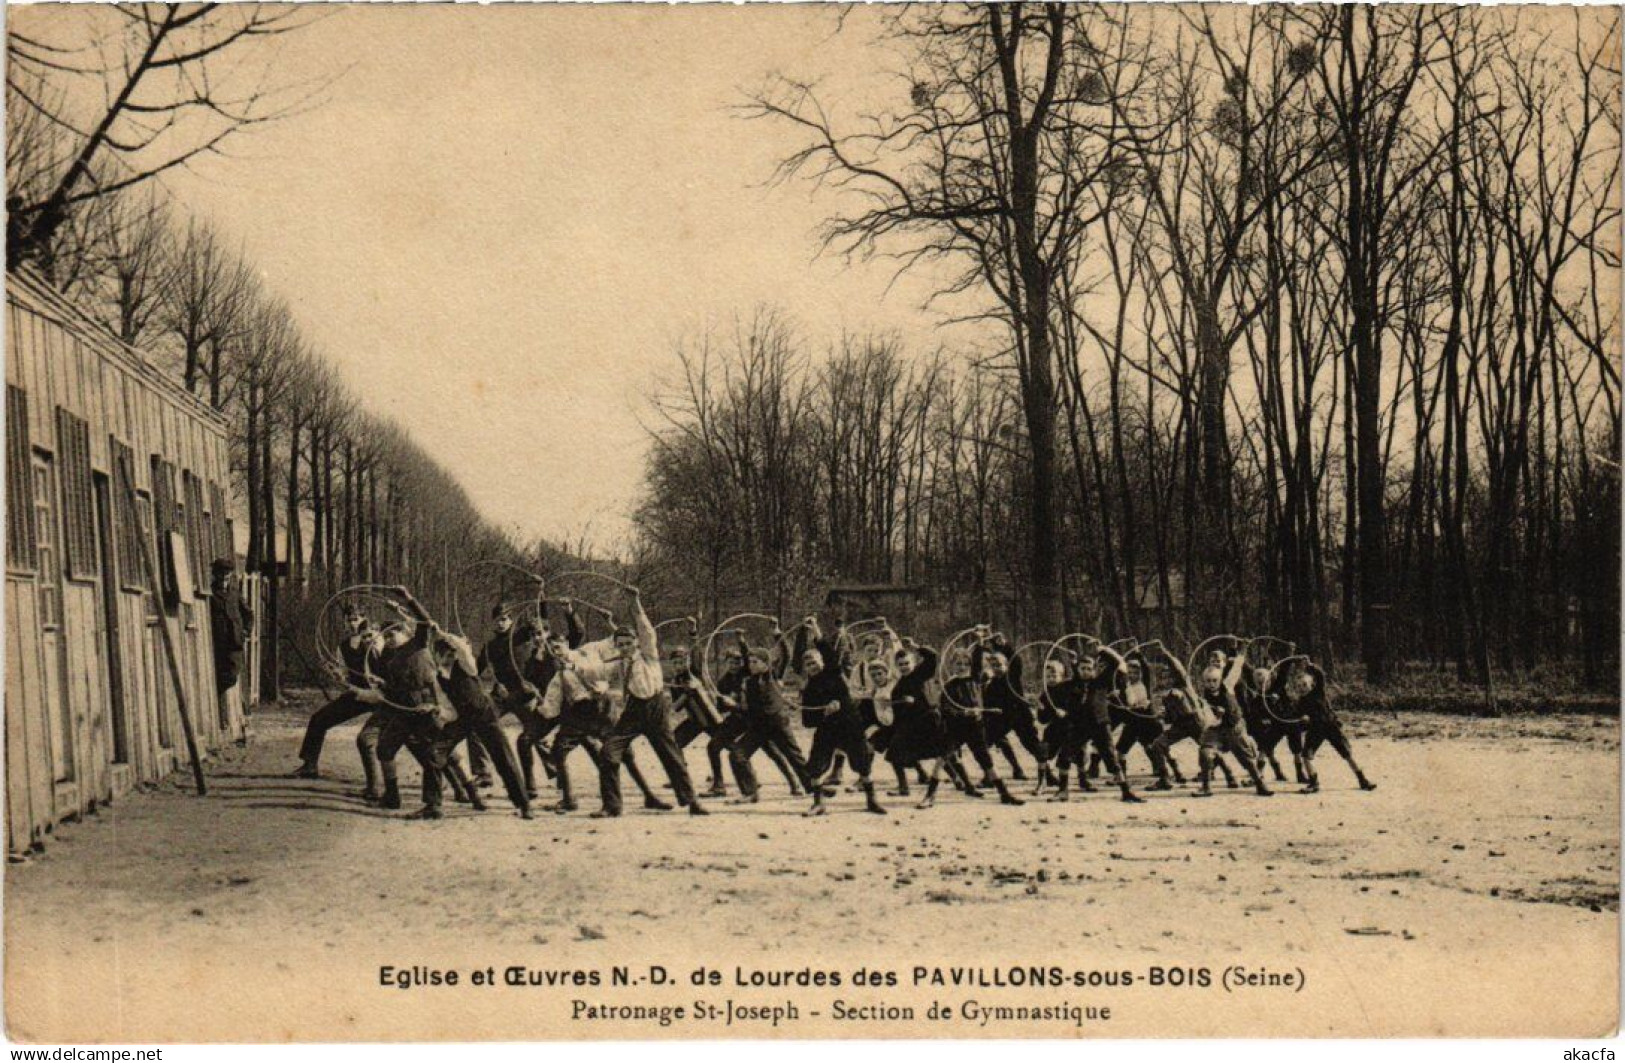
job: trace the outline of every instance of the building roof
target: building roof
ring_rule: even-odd
[[[30,267],[19,267],[6,271],[7,297],[20,305],[51,320],[105,357],[149,385],[175,403],[204,420],[223,433],[227,431],[229,422],[225,415],[185,388],[153,363],[145,352],[124,342],[50,285]]]

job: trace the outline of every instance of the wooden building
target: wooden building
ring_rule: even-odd
[[[168,621],[176,642],[183,687],[200,748],[213,749],[244,734],[241,709],[216,697],[207,595],[211,560],[232,555],[231,529],[225,503],[229,474],[226,420],[31,274],[13,271],[7,276],[6,431],[5,742],[8,850],[16,854],[38,845],[55,824],[95,808],[140,783],[157,780],[187,761],[177,697],[157,624]],[[149,543],[158,568],[155,588],[140,553]]]

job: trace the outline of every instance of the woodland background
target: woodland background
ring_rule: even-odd
[[[879,257],[949,278],[922,323],[963,318],[998,340],[956,346],[955,330],[809,336],[784,309],[741,306],[731,325],[687,333],[650,391],[650,456],[630,542],[520,542],[489,523],[411,434],[350,391],[227,232],[172,201],[162,176],[319,103],[328,86],[279,83],[267,43],[322,16],[311,8],[192,4],[107,7],[73,40],[7,33],[7,267],[33,269],[231,418],[236,500],[249,569],[266,574],[267,682],[309,679],[315,614],[333,591],[352,582],[407,582],[443,617],[519,591],[469,567],[489,558],[544,572],[591,565],[640,582],[657,617],[761,609],[793,619],[820,605],[830,585],[906,586],[921,637],[987,619],[1031,637],[1078,629],[1191,643],[1217,630],[1278,634],[1377,687],[1422,672],[1491,693],[1498,682],[1617,691],[1620,630],[1620,41],[1618,11],[1603,8],[955,6],[896,10],[873,62],[897,77],[885,98],[829,99],[788,71],[733,101],[740,119],[791,127],[805,143],[777,173],[828,202],[827,253]]]

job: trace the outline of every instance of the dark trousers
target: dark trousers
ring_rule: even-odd
[[[721,723],[708,727],[691,715],[685,718],[675,729],[674,736],[679,748],[684,750],[702,735],[710,735],[706,749],[711,775],[712,787],[724,787],[722,760],[730,744],[743,733],[742,729],[735,731],[729,725],[736,715],[724,718]]]
[[[1303,746],[1303,754],[1312,758],[1318,751],[1322,744],[1328,744],[1341,756],[1346,760],[1352,759],[1352,750],[1340,721],[1312,719],[1304,735]]]
[[[698,737],[708,731],[691,715],[679,723],[674,730],[674,738],[680,748],[685,749]]]
[[[365,793],[375,797],[379,792],[381,769],[378,753],[378,747],[386,716],[383,712],[374,711],[356,737],[356,745],[365,775]]]
[[[623,809],[619,774],[621,763],[627,756],[630,743],[640,735],[649,741],[671,781],[678,802],[683,805],[691,805],[695,796],[686,765],[671,726],[669,706],[664,696],[644,699],[627,695],[625,708],[602,746],[600,766],[600,789],[604,810],[617,814]]]
[[[372,712],[374,707],[359,701],[353,693],[346,692],[328,703],[314,713],[309,720],[299,752],[300,760],[313,769],[318,765],[327,733],[333,728]]]
[[[732,762],[732,750],[746,735],[749,729],[748,719],[741,711],[728,714],[711,732],[706,751],[711,770],[713,786],[721,790],[724,786],[722,767],[722,758],[727,754]],[[802,777],[777,743],[761,746],[761,751],[765,753],[783,775],[793,792],[802,786]],[[683,738],[684,730],[680,727],[678,731],[679,745],[686,747],[687,743]],[[735,777],[742,789],[744,785],[735,769]],[[748,769],[753,779],[753,769]]]
[[[453,749],[459,741],[467,739],[471,764],[475,759],[475,749],[482,749],[490,754],[510,801],[517,809],[528,810],[530,805],[526,787],[521,781],[519,764],[494,712],[473,711],[463,713],[443,734],[442,741],[446,743],[446,757],[449,762]]]
[[[1044,737],[1040,734],[1035,712],[1026,705],[989,715],[985,719],[985,731],[990,745],[996,745],[1005,740],[1012,732],[1041,768],[1049,761],[1052,754]]]
[[[1162,719],[1129,713],[1124,720],[1123,725],[1118,737],[1116,748],[1120,758],[1126,762],[1126,755],[1138,744],[1149,756],[1151,747],[1161,735],[1165,728]]]
[[[497,704],[500,714],[513,714],[521,723],[521,732],[516,741],[518,763],[522,772],[526,791],[534,793],[535,787],[533,763],[537,755],[544,755],[542,744],[555,725],[555,721],[548,720],[538,711],[536,699],[523,694],[510,693]],[[478,778],[488,775],[487,751],[477,736],[470,736],[468,747],[470,772]]]
[[[747,797],[755,796],[760,788],[749,759],[759,750],[774,752],[789,766],[796,780],[809,791],[813,784],[809,778],[808,767],[791,727],[791,719],[787,714],[775,713],[742,714],[744,722],[744,734],[728,751],[741,792]]]
[[[1255,733],[1255,739],[1261,751],[1266,757],[1272,757],[1276,748],[1283,739],[1287,742],[1289,751],[1295,758],[1301,756],[1304,749],[1306,733],[1303,727],[1272,722]]]
[[[398,712],[391,712],[385,717],[377,739],[377,753],[382,771],[385,795],[399,795],[395,759],[401,748],[406,748],[419,763],[422,776],[422,797],[424,806],[438,808],[442,803],[442,776],[448,773],[458,776],[458,782],[467,785],[460,764],[450,756],[450,745],[442,740],[443,732],[432,715]]]
[[[837,753],[843,753],[861,779],[868,779],[872,766],[873,756],[861,717],[854,711],[849,710],[828,716],[815,727],[811,751],[807,761],[806,774],[814,781],[821,779],[831,768]]]
[[[1155,765],[1155,759],[1151,753],[1152,746],[1163,733],[1165,726],[1161,718],[1129,711],[1114,711],[1112,715],[1112,723],[1119,726],[1115,747],[1117,756],[1126,771],[1128,763],[1128,755],[1136,745],[1140,746]],[[1103,761],[1098,754],[1089,761],[1088,774],[1090,778],[1095,778]],[[1169,765],[1177,773],[1177,767],[1170,758]]]
[[[949,756],[955,756],[961,747],[968,748],[974,760],[985,776],[992,776],[995,772],[983,715],[975,713],[945,713],[944,718],[949,752]]]
[[[567,809],[575,807],[574,791],[568,765],[569,753],[578,748],[585,750],[599,772],[603,772],[602,744],[612,731],[614,725],[593,700],[585,700],[565,708],[557,721],[548,721],[550,725],[556,725],[556,735],[549,755],[560,794],[560,804]],[[655,796],[634,758],[631,749],[626,749],[624,760],[626,770],[647,800]]]
[[[1087,710],[1081,710],[1065,720],[1061,737],[1063,745],[1059,760],[1063,771],[1072,763],[1079,765],[1081,780],[1083,773],[1085,747],[1092,747],[1096,756],[1107,768],[1115,779],[1120,779],[1123,772],[1123,763],[1119,755],[1117,743],[1112,738],[1110,717],[1099,716]]]
[[[1301,727],[1286,723],[1269,716],[1259,719],[1249,719],[1248,729],[1261,757],[1270,765],[1278,779],[1284,779],[1284,775],[1274,752],[1282,740],[1286,740],[1301,782],[1303,778],[1302,757],[1305,733]]]

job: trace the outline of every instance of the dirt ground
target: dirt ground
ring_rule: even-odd
[[[842,795],[831,817],[808,821],[764,762],[768,799],[756,807],[718,805],[709,819],[633,811],[617,822],[548,815],[522,822],[499,796],[485,815],[454,804],[440,823],[409,822],[360,802],[352,726],[330,734],[322,781],[286,778],[310,701],[256,716],[253,742],[210,765],[211,795],[199,800],[180,777],[59,830],[44,854],[6,869],[6,1024],[13,1039],[32,1041],[492,1039],[643,1037],[1600,1035],[1616,1026],[1618,996],[1619,720],[1577,716],[1485,720],[1424,715],[1351,717],[1357,753],[1380,789],[1364,794],[1330,750],[1319,759],[1325,792],[1258,799],[1243,789],[1200,801],[1182,790],[1131,808],[1105,793],[1008,809],[950,794],[931,812],[894,799],[890,817],[866,816],[856,795]],[[489,966],[502,983],[505,969],[596,971],[599,986],[474,986],[474,973]],[[382,985],[382,966],[460,971],[459,985],[404,989]],[[841,974],[840,987],[738,986],[804,968]],[[593,1019],[592,1006],[685,1006],[682,1017]],[[1053,967],[1082,982],[1011,988],[1009,968]],[[1151,985],[1155,969],[1206,969],[1206,986]],[[896,987],[854,985],[858,968],[896,972]],[[1053,1013],[987,1017],[984,1005],[1058,1007]],[[1264,989],[1237,984],[1235,967],[1276,977]],[[611,965],[629,965],[642,984],[612,987]],[[797,1012],[726,1012],[729,1003],[789,1006]],[[695,988],[699,966],[721,972],[721,985]],[[707,774],[698,745],[688,757],[698,779]],[[676,984],[659,987],[649,965],[663,966]],[[951,1022],[930,1017],[933,1000],[950,1006]],[[969,967],[978,981],[955,985],[953,969]],[[593,797],[594,771],[581,762],[582,787]]]

